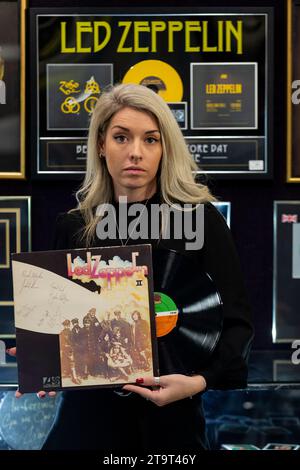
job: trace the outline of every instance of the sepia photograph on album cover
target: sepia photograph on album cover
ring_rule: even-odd
[[[139,376],[154,376],[158,374],[158,362],[155,326],[151,245],[113,247],[21,253],[12,255],[14,304],[17,350],[19,388],[20,392],[35,392],[39,390],[58,390],[100,387],[116,387],[129,383],[134,383]]]

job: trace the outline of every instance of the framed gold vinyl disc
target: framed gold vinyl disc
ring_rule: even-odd
[[[180,76],[175,68],[163,61],[157,60],[144,60],[130,67],[123,78],[122,83],[133,83],[147,86],[155,91],[167,102],[180,102],[183,97],[183,84]]]

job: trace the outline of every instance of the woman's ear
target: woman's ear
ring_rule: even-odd
[[[105,158],[104,145],[100,142],[99,141],[98,149],[98,153],[100,158]]]

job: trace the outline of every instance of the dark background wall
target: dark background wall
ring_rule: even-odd
[[[266,6],[274,8],[274,76],[272,77],[274,92],[272,103],[274,112],[273,149],[274,174],[271,180],[225,180],[211,179],[209,183],[214,194],[222,200],[232,202],[232,231],[240,256],[246,284],[253,309],[253,314],[256,330],[255,346],[260,349],[268,349],[272,347],[271,333],[272,317],[273,232],[273,200],[300,200],[298,184],[286,184],[286,150],[285,145],[286,127],[286,27],[285,0],[253,1],[191,1],[187,0],[159,1],[137,1],[133,0],[126,2],[112,0],[108,1],[50,1],[34,0],[29,2],[30,6],[74,7],[75,12],[77,6],[156,6],[182,6],[186,7],[201,6],[220,6],[224,7],[239,6]],[[30,176],[31,158],[35,158],[34,147],[27,138],[26,149],[26,181],[0,180],[0,195],[32,195],[32,250],[50,249],[56,214],[75,206],[74,193],[78,187],[80,181],[35,181]],[[27,119],[32,111],[27,99]],[[31,86],[27,80],[27,90]]]

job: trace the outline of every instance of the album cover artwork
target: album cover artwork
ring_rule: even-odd
[[[50,251],[13,254],[12,258],[19,385],[20,392],[35,392],[39,390],[59,390],[89,387],[105,387],[120,386],[126,383],[134,383],[137,377],[154,376],[158,374],[153,288],[151,245]]]

